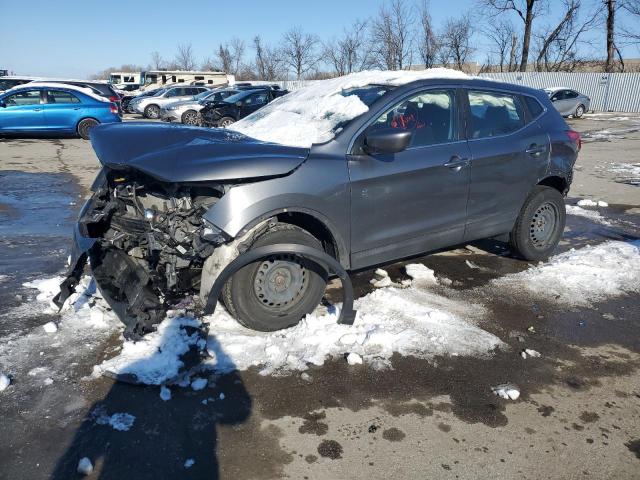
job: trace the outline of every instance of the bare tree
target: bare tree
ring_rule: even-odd
[[[254,37],[255,61],[255,73],[260,80],[272,81],[280,79],[285,70],[281,52],[276,49],[263,44],[260,36]]]
[[[165,62],[161,55],[158,51],[155,51],[151,53],[151,66],[153,70],[160,70],[164,68]]]
[[[377,17],[372,20],[371,27],[371,41],[374,46],[373,51],[377,64],[381,67],[390,70],[400,70],[411,65],[413,31],[413,17],[404,0],[390,0],[390,5],[384,4],[380,7]]]
[[[581,8],[581,0],[563,0],[564,13],[555,27],[542,28],[536,35],[539,45],[535,64],[538,71],[573,71],[581,61],[578,57],[578,48],[582,41],[584,34],[596,26],[599,22],[600,14],[599,9],[587,14],[584,19],[580,20],[579,15]]]
[[[283,58],[288,67],[294,72],[296,79],[300,80],[306,74],[315,67],[319,60],[320,56],[317,51],[319,41],[315,35],[304,33],[300,27],[294,27],[288,31],[283,35],[281,47]]]
[[[230,43],[220,44],[216,53],[216,59],[214,63],[216,69],[230,74],[237,75],[239,74],[241,67],[245,49],[245,45],[244,41],[234,37]]]
[[[517,46],[517,37],[512,23],[504,20],[490,22],[484,32],[491,45],[489,52],[497,57],[497,64],[500,72],[511,71],[514,60],[512,57],[516,55],[514,44],[514,39]],[[493,59],[492,55],[490,58]]]
[[[194,70],[196,66],[196,62],[192,46],[191,44],[179,44],[177,52],[175,58],[175,62],[178,69],[183,70]]]
[[[442,59],[446,58],[445,65],[453,64],[458,69],[463,70],[465,65],[470,59],[475,49],[471,45],[471,39],[473,32],[470,18],[466,15],[458,19],[448,19],[440,38],[442,52],[440,56]]]
[[[370,44],[367,40],[366,36],[367,22],[358,20],[349,28],[344,30],[342,36],[337,39],[333,39],[324,43],[322,56],[324,60],[333,70],[339,76],[366,69],[371,66]]]
[[[522,21],[524,25],[520,65],[519,69],[522,73],[527,70],[528,59],[534,19],[539,16],[546,4],[546,0],[481,0],[481,3],[488,9],[490,14],[501,14],[507,12],[515,12]]]
[[[419,21],[417,45],[420,58],[424,64],[426,68],[432,68],[435,64],[438,57],[438,53],[440,49],[440,42],[434,30],[427,0],[424,0],[419,8],[418,15]]]
[[[514,33],[511,39],[511,43],[509,59],[509,66],[508,71],[512,72],[516,70],[518,65],[518,51],[520,43],[518,36]]]

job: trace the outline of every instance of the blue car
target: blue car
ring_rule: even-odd
[[[62,84],[28,84],[23,87],[17,87],[0,94],[0,134],[76,134],[85,139],[89,139],[89,129],[101,123],[121,122],[117,105],[100,96],[89,89],[69,86]]]

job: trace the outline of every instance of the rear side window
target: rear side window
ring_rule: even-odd
[[[536,99],[525,95],[523,98],[531,115],[531,118],[535,118],[542,114],[544,109]]]
[[[80,100],[74,95],[68,92],[62,91],[48,90],[46,96],[48,104],[61,104],[80,103]]]
[[[524,124],[524,117],[521,105],[515,95],[497,92],[469,90],[468,93],[471,117],[470,121],[471,129],[470,136],[474,139],[491,137],[508,134],[521,128]]]
[[[388,128],[413,131],[411,147],[420,147],[451,142],[455,140],[455,94],[453,90],[426,90],[405,100],[382,115],[372,124],[368,127],[367,132],[382,128]]]

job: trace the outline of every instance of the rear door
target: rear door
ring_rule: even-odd
[[[463,239],[470,174],[468,165],[469,153],[467,142],[459,136],[460,119],[458,115],[457,100],[459,92],[450,88],[424,90],[410,94],[371,123],[356,140],[348,162],[351,185],[351,223],[352,267],[359,268],[420,253],[459,242]],[[396,154],[367,154],[362,147],[366,134],[381,128],[413,131],[412,143],[409,148]]]
[[[490,90],[478,90],[468,89],[468,104],[467,135],[471,153],[469,201],[467,211],[467,225],[465,231],[465,241],[483,238],[509,232],[512,228],[526,198],[548,166],[550,152],[548,135],[544,133],[536,122],[525,114],[525,110],[521,97],[513,93]]]
[[[79,98],[71,92],[60,90],[47,90],[45,93],[45,104],[43,104],[44,117],[47,129],[56,130],[75,130],[77,123],[82,112],[82,104]]]
[[[43,111],[41,103],[41,91],[36,89],[31,90],[23,90],[10,95],[4,96],[3,101],[6,107],[0,107],[0,130],[5,131],[33,131],[42,130],[45,126]]]

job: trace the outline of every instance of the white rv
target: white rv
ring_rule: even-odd
[[[223,72],[201,71],[167,71],[158,70],[154,71],[130,72],[113,72],[110,76],[110,82],[119,88],[125,88],[129,89],[139,85],[141,90],[148,90],[176,84],[180,84],[212,87],[227,86],[229,82],[228,76]]]

